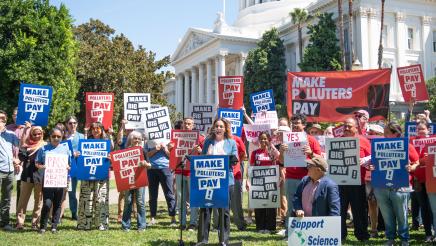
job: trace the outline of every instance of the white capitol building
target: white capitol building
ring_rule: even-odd
[[[288,71],[299,71],[298,33],[296,25],[292,24],[289,14],[295,8],[305,8],[309,14],[332,12],[336,19],[338,11],[337,0],[239,0],[239,12],[237,20],[231,25],[225,22],[223,15],[219,13],[212,29],[195,28],[189,27],[172,56],[172,65],[175,71],[175,78],[167,82],[164,92],[170,103],[176,105],[177,111],[187,115],[189,103],[204,103],[217,104],[218,97],[217,90],[217,76],[243,75],[243,68],[249,50],[255,48],[263,33],[273,27],[277,28],[286,48],[285,57]],[[402,101],[402,95],[398,84],[395,67],[416,64],[422,64],[425,80],[436,76],[436,0],[386,0],[383,40],[383,67],[392,67],[390,102]],[[354,0],[353,5],[353,44],[356,58],[361,62],[361,69],[376,69],[380,28],[381,0]],[[344,33],[348,34],[348,0],[343,0],[344,28]],[[307,26],[303,30],[304,46],[308,45]],[[345,48],[346,53],[350,52],[349,44]],[[345,35],[345,42],[348,43],[348,35]]]

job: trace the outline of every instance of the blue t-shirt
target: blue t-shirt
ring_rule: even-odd
[[[5,129],[4,131],[0,132],[0,172],[4,172],[9,173],[14,171],[13,162],[13,146],[18,147],[19,143],[19,140],[15,133],[11,131]]]
[[[162,150],[156,152],[153,156],[149,157],[148,158],[149,161],[153,169],[161,169],[168,168],[169,166],[169,158],[165,152],[165,150],[164,149],[160,149]],[[155,147],[151,148],[146,144],[145,145],[144,151],[146,156],[147,156],[146,153],[156,149]]]

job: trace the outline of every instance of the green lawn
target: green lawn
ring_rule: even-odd
[[[4,241],[0,245],[101,245],[115,244],[119,245],[178,245],[179,234],[179,230],[169,227],[170,221],[167,215],[164,202],[159,202],[158,220],[158,224],[140,233],[134,229],[128,232],[121,231],[121,225],[116,223],[116,205],[111,206],[110,230],[101,232],[97,230],[91,231],[77,231],[75,228],[76,222],[69,219],[70,215],[68,209],[57,234],[53,234],[49,231],[41,235],[27,227],[25,231],[15,232],[8,232],[0,231],[0,239]],[[286,245],[286,243],[280,236],[260,234],[255,231],[255,225],[250,225],[247,231],[241,232],[237,231],[236,227],[232,224],[231,237],[231,241],[242,241],[244,245]],[[349,230],[349,240],[343,243],[345,245],[382,245],[386,239],[372,239],[367,243],[361,243],[355,239],[352,234],[352,230]],[[414,231],[411,235],[411,245],[423,245],[424,233],[422,230],[418,232]],[[183,236],[186,245],[196,242],[196,232],[183,231]],[[218,240],[216,232],[211,232],[210,242],[216,243]],[[30,226],[30,222],[26,222],[26,226]],[[136,224],[136,220],[134,220],[133,228]]]

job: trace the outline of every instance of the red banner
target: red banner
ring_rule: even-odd
[[[219,108],[230,108],[239,110],[243,106],[244,82],[243,76],[220,76],[218,80],[219,98]]]
[[[390,69],[381,69],[379,70],[347,71],[319,72],[288,72],[287,91],[287,108],[289,117],[296,113],[305,114],[309,122],[337,122],[342,121],[349,117],[354,117],[352,112],[363,109],[369,112],[370,121],[387,119],[389,108]]]
[[[436,193],[436,144],[433,144],[428,146],[428,155],[426,165],[426,186],[427,192],[434,193]]]
[[[397,67],[397,73],[403,96],[405,102],[410,102],[413,98],[417,102],[425,102],[429,100],[429,98],[424,78],[420,63],[416,65],[409,66],[403,67]]]
[[[107,129],[112,126],[112,122],[114,107],[114,93],[107,93],[85,92],[86,102],[86,126],[88,126],[92,123],[97,122],[101,122],[106,130]]]
[[[110,156],[113,169],[116,181],[117,189],[119,192],[146,186],[148,186],[148,181],[146,168],[143,166],[139,166],[139,162],[144,160],[143,152],[142,147],[132,147],[127,149],[116,151],[112,151]]]
[[[172,130],[171,135],[171,141],[174,145],[174,147],[170,153],[170,169],[175,170],[180,162],[182,161],[185,155],[191,155],[192,150],[199,142],[199,131],[181,130]],[[190,167],[187,164],[184,169],[189,171]]]

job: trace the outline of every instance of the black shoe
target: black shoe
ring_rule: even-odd
[[[73,220],[77,221],[77,215],[72,215],[72,220]]]
[[[47,231],[44,229],[40,229],[39,232],[39,234],[43,234]]]

